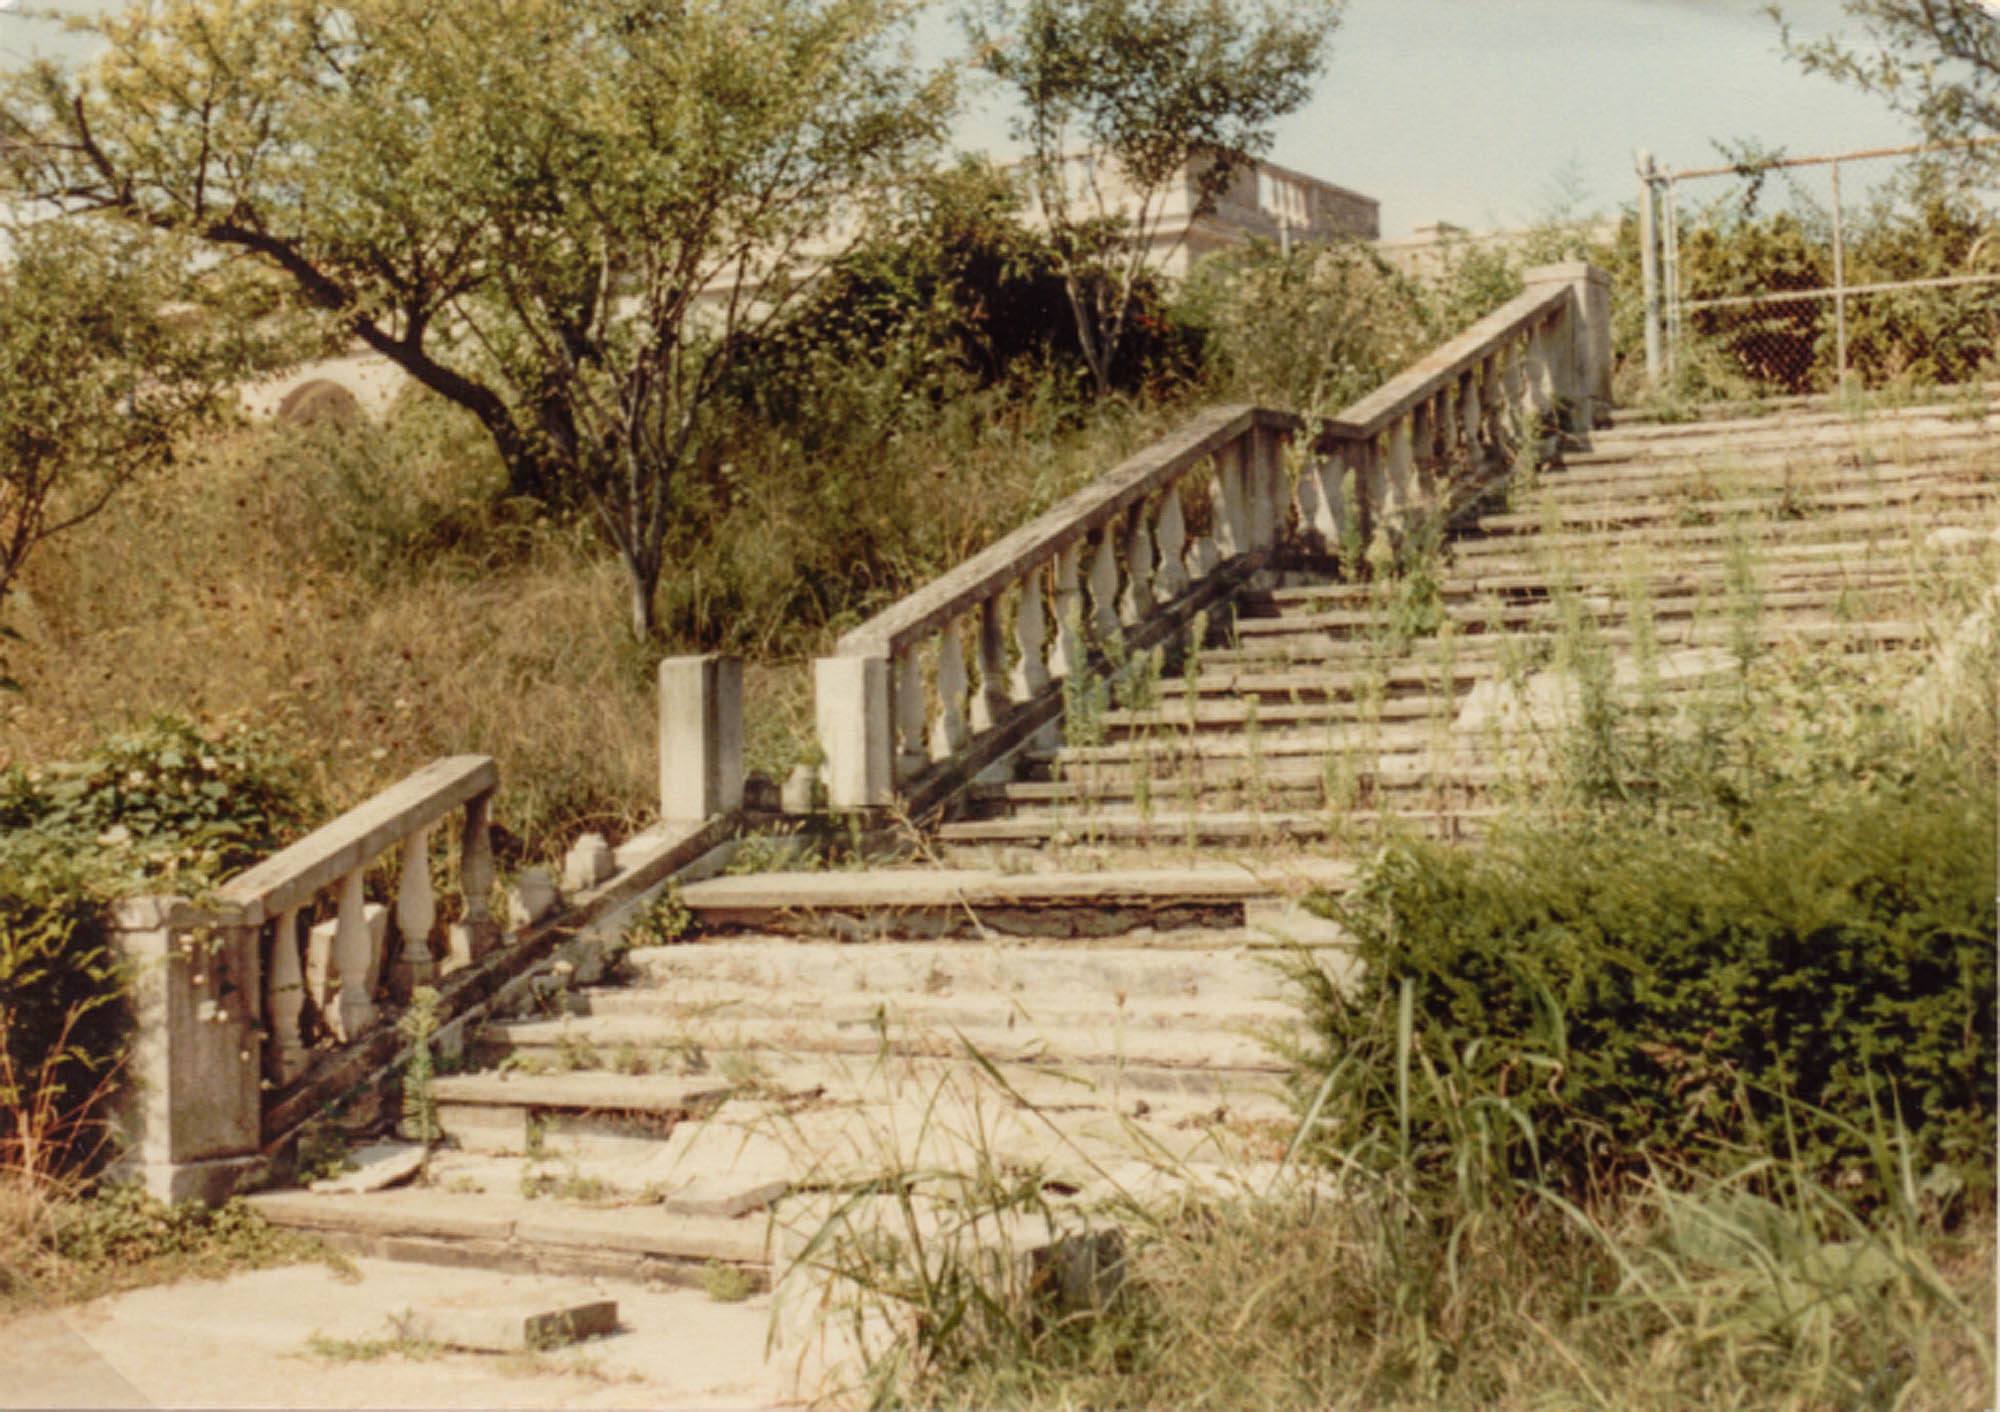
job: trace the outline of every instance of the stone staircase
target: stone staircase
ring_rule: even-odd
[[[868,870],[729,873],[680,882],[666,907],[686,929],[678,943],[630,950],[612,982],[547,996],[541,1012],[486,1024],[435,1090],[447,1143],[431,1157],[426,1184],[368,1193],[272,1192],[255,1199],[275,1222],[326,1232],[358,1250],[405,1258],[692,1281],[725,1266],[766,1281],[825,1219],[829,1202],[897,1173],[935,1193],[970,1174],[1040,1183],[1048,1198],[1088,1212],[1160,1185],[1272,1181],[1287,1140],[1283,1042],[1296,1037],[1283,962],[1344,966],[1341,934],[1298,905],[1307,891],[1342,889],[1361,854],[1394,828],[1470,838],[1539,777],[1532,705],[1566,633],[1602,644],[1617,678],[1636,689],[1640,644],[1650,640],[1656,691],[1667,699],[1727,674],[1748,641],[1802,651],[1891,652],[1926,647],[1940,627],[1940,584],[1994,571],[2000,488],[1990,409],[1984,402],[1846,416],[1828,409],[1666,426],[1624,415],[1462,519],[1441,544],[1422,600],[1281,561],[1208,618],[1201,642],[1070,729],[1068,742],[1019,752],[1009,777],[972,785],[949,816],[894,860]]]

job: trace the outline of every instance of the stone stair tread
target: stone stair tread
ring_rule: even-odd
[[[708,1107],[729,1097],[730,1085],[711,1076],[631,1075],[590,1071],[544,1074],[486,1072],[441,1076],[432,1080],[432,1093],[440,1103],[524,1107],[542,1109],[591,1109],[623,1112],[684,1113]]]
[[[255,1193],[246,1200],[273,1225],[328,1234],[567,1247],[671,1257],[684,1260],[758,1264],[765,1262],[767,1223],[758,1216],[732,1219],[671,1214],[656,1206],[585,1208],[517,1196],[474,1194],[426,1187],[356,1195],[324,1195],[294,1191]]]
[[[1346,886],[1353,877],[1352,865],[1333,860],[1291,860],[1281,869],[1254,869],[1245,865],[1200,865],[1177,869],[1060,873],[1023,873],[949,868],[838,872],[753,873],[720,877],[684,886],[678,895],[692,913],[783,908],[826,910],[1061,905],[1159,900],[1232,900],[1261,897],[1306,886]]]
[[[874,1022],[866,1016],[851,1019],[779,1015],[696,1017],[649,1014],[570,1017],[567,1021],[513,1021],[487,1027],[487,1040],[514,1048],[586,1046],[593,1051],[664,1044],[697,1045],[710,1053],[741,1049],[864,1054],[905,1049],[934,1056],[963,1055],[968,1045],[994,1061],[1064,1064],[1121,1061],[1168,1069],[1200,1068],[1209,1065],[1235,1069],[1283,1068],[1260,1039],[1232,1032],[1190,1032],[1186,1025],[1164,1029],[1100,1019],[1088,1024],[1008,1025],[1001,1020],[943,1031],[919,1023]],[[1296,1022],[1296,1008],[1282,1019]]]
[[[1149,817],[1129,810],[1099,810],[1086,814],[1039,816],[1017,814],[999,818],[954,821],[940,826],[940,837],[953,842],[1044,842],[1054,835],[1085,836],[1110,839],[1149,838],[1172,841],[1188,836],[1229,840],[1262,839],[1320,839],[1348,828],[1363,828],[1400,821],[1411,826],[1477,824],[1500,816],[1498,807],[1474,807],[1443,810],[1404,809],[1391,813],[1363,810],[1296,812],[1198,812],[1192,815],[1156,809]]]

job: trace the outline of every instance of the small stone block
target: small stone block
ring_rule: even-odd
[[[410,1308],[397,1323],[407,1334],[451,1347],[496,1352],[546,1349],[617,1331],[618,1321],[617,1301],[583,1294],[552,1297],[514,1289],[500,1288],[459,1292]]]
[[[769,1206],[789,1193],[793,1186],[789,1180],[701,1176],[668,1193],[661,1202],[662,1208],[671,1214],[732,1219]]]
[[[508,891],[509,922],[512,929],[518,930],[534,923],[550,913],[561,902],[561,895],[547,871],[541,868],[532,868],[521,871]]]
[[[782,806],[780,787],[764,771],[753,771],[746,775],[744,782],[743,806],[746,810],[764,812],[775,812]]]
[[[567,892],[576,893],[590,889],[613,876],[616,870],[615,854],[606,839],[601,834],[589,833],[580,837],[565,856],[563,885]]]
[[[410,1179],[422,1168],[427,1149],[421,1144],[384,1142],[372,1144],[357,1149],[348,1156],[356,1170],[313,1182],[310,1189],[319,1193],[360,1193],[380,1190]]]
[[[816,767],[801,763],[790,772],[783,787],[781,800],[784,813],[790,814],[810,814],[821,801],[819,772]]]

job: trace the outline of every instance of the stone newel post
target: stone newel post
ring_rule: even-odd
[[[132,1047],[114,1118],[124,1148],[113,1169],[164,1200],[222,1201],[257,1162],[261,1130],[258,929],[253,925],[220,925],[181,898],[149,896],[122,900],[113,906],[111,939],[131,970]]]

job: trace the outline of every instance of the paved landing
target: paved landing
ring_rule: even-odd
[[[0,1324],[0,1407],[95,1407],[758,1408],[795,1405],[790,1354],[764,1352],[772,1310],[769,1295],[725,1305],[696,1290],[666,1290],[619,1282],[500,1275],[489,1272],[361,1259],[358,1280],[340,1278],[323,1265],[307,1265],[131,1292],[65,1310],[33,1313]],[[308,1340],[381,1340],[394,1335],[390,1314],[445,1301],[558,1298],[582,1288],[618,1304],[618,1332],[548,1353],[505,1355],[450,1351],[362,1360],[314,1352]]]

